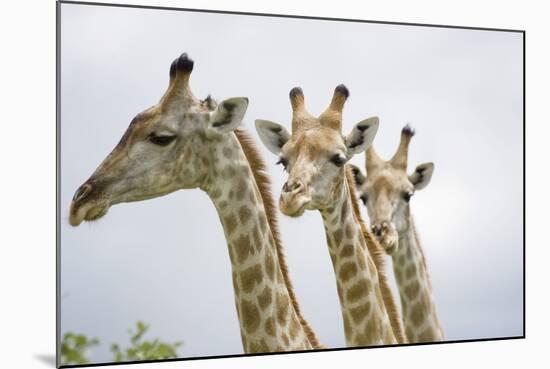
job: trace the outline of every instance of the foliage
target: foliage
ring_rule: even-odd
[[[111,344],[111,351],[115,354],[114,361],[118,362],[125,361],[148,360],[154,360],[176,358],[177,356],[177,347],[181,346],[182,342],[168,343],[162,342],[157,338],[152,341],[143,341],[142,339],[149,328],[149,326],[139,320],[136,325],[136,332],[128,331],[131,335],[130,340],[131,346],[122,351],[118,344]]]
[[[80,334],[76,334],[72,332],[67,332],[64,336],[61,345],[61,362],[64,364],[85,364],[89,362],[86,356],[87,352],[90,347],[98,345],[99,341],[95,338],[91,339],[88,338],[84,335]]]
[[[128,361],[154,360],[174,358],[178,357],[177,348],[183,344],[181,342],[169,343],[162,342],[157,338],[151,341],[142,340],[149,328],[148,325],[138,320],[135,332],[129,329],[131,346],[122,350],[118,344],[111,344],[111,350],[114,355],[113,361],[117,362]],[[99,340],[95,338],[91,339],[84,335],[71,332],[64,333],[64,336],[61,345],[61,361],[62,365],[72,365],[85,364],[89,363],[88,355],[89,348],[99,345]]]

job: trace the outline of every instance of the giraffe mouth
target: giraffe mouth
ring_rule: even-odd
[[[92,221],[97,220],[101,218],[108,212],[109,206],[109,202],[88,203],[80,205],[73,201],[70,207],[69,217],[69,221],[70,225],[75,227],[80,225],[84,221]]]
[[[300,217],[304,213],[308,206],[311,202],[311,198],[306,196],[295,196],[289,200],[286,196],[281,196],[280,201],[280,208],[283,214],[292,217]]]
[[[374,234],[379,243],[387,254],[392,255],[397,251],[399,244],[398,237],[398,233],[394,224],[387,221],[382,222],[373,224],[371,228],[372,233]]]

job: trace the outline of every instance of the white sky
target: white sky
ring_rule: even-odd
[[[427,257],[439,312],[447,338],[451,340],[522,335],[523,308],[522,299],[522,191],[522,34],[435,28],[99,7],[63,4],[61,41],[62,85],[61,166],[62,332],[73,331],[99,338],[103,345],[90,353],[93,361],[111,361],[108,347],[112,342],[127,343],[127,330],[139,319],[151,324],[150,338],[159,337],[166,341],[185,341],[179,352],[186,357],[242,353],[233,295],[229,259],[221,225],[209,198],[199,190],[181,191],[162,198],[113,207],[104,219],[72,229],[68,224],[68,208],[73,193],[117,143],[134,115],[157,102],[167,86],[169,64],[184,50],[196,61],[191,84],[198,98],[211,93],[217,100],[239,95],[249,97],[250,105],[243,123],[260,142],[252,124],[257,117],[290,125],[289,89],[298,85],[304,89],[308,111],[320,114],[328,104],[335,86],[344,82],[352,93],[344,111],[344,130],[346,134],[358,120],[377,114],[381,122],[374,145],[381,156],[390,157],[398,144],[400,128],[409,121],[417,131],[410,148],[410,168],[430,160],[437,165],[431,183],[410,201]],[[304,313],[324,343],[331,347],[344,347],[344,337],[334,279],[320,215],[310,211],[299,219],[279,218],[291,275]],[[277,197],[287,174],[273,164],[277,159],[259,144],[268,163]],[[351,161],[363,166],[363,154]]]

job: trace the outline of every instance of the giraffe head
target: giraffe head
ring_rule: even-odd
[[[400,142],[396,152],[389,161],[382,160],[377,154],[373,147],[368,148],[366,154],[366,177],[358,167],[352,166],[353,173],[360,198],[367,208],[373,232],[385,249],[387,253],[392,254],[397,250],[399,234],[405,231],[409,225],[410,201],[416,190],[420,190],[426,187],[430,181],[433,173],[434,163],[426,163],[419,165],[411,175],[407,175],[408,149],[411,139],[414,135],[414,129],[407,124],[402,130]]]
[[[204,185],[208,178],[208,165],[211,146],[221,141],[241,123],[248,105],[248,99],[240,97],[227,99],[218,104],[209,97],[203,100],[196,99],[189,88],[189,79],[195,63],[184,53],[171,63],[169,75],[169,85],[165,93],[157,104],[136,115],[117,145],[85,183],[78,188],[71,202],[69,221],[71,225],[77,226],[84,220],[90,221],[102,217],[112,205],[119,203],[144,200],[164,195],[183,188],[195,188]]]
[[[256,125],[260,138],[270,151],[279,156],[279,163],[283,165],[288,174],[288,180],[283,186],[280,198],[280,207],[282,212],[289,216],[301,216],[305,210],[320,210],[331,207],[336,200],[335,198],[344,180],[344,168],[347,161],[354,155],[366,149],[374,139],[378,126],[378,118],[374,117],[362,121],[356,124],[350,133],[344,137],[341,131],[343,106],[349,95],[348,89],[343,84],[336,87],[330,106],[319,116],[315,117],[307,112],[304,105],[304,95],[300,88],[294,88],[289,92],[293,113],[291,134],[282,126],[274,122],[263,120],[257,120]]]

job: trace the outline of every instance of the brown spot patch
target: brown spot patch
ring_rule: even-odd
[[[257,330],[260,324],[260,315],[259,310],[254,303],[248,301],[242,298],[241,303],[241,314],[242,324],[245,329],[247,333],[251,334]]]
[[[252,233],[253,243],[256,247],[257,251],[259,251],[261,250],[263,246],[263,242],[258,225],[255,225],[253,230]]]
[[[353,262],[345,262],[341,267],[339,271],[339,277],[341,281],[345,283],[355,276],[357,275],[357,271],[358,271],[356,264]]]
[[[355,324],[358,324],[362,322],[368,315],[371,309],[371,305],[370,301],[368,301],[363,304],[355,308],[350,309],[350,314]]]
[[[258,303],[261,309],[265,311],[265,308],[271,304],[272,300],[272,289],[268,286],[266,286],[262,292],[258,297]]]
[[[221,201],[218,206],[221,211],[222,209],[222,211],[227,207],[228,203],[225,201]]]
[[[425,313],[422,304],[419,302],[414,305],[411,311],[411,315],[410,316],[412,324],[417,327],[422,323],[425,318]]]
[[[434,332],[432,327],[428,327],[423,331],[418,334],[418,337],[417,342],[429,342],[437,340],[435,339],[436,335]]]
[[[270,317],[266,319],[265,324],[265,330],[267,334],[271,336],[275,336],[276,334],[276,327],[274,323],[274,319],[271,317]]]
[[[223,156],[227,159],[231,159],[233,156],[233,150],[231,148],[227,147],[226,147],[222,149]]]
[[[296,317],[291,320],[289,330],[290,339],[294,341],[297,337],[300,330],[300,325]]]
[[[254,252],[250,244],[249,235],[245,234],[236,239],[234,243],[235,251],[236,251],[237,257],[239,263],[243,263],[248,258],[249,254]]]
[[[334,247],[335,246],[341,245],[340,244],[342,240],[343,233],[341,229],[338,229],[332,233]]]
[[[286,346],[287,348],[290,344],[290,341],[288,335],[286,333],[282,333],[281,338],[284,343]]]
[[[231,179],[235,177],[236,171],[232,166],[226,166],[222,171],[222,176],[226,179]]]
[[[408,266],[405,272],[405,275],[406,279],[411,279],[416,273],[416,266],[413,262],[409,267]]]
[[[249,293],[253,290],[256,285],[261,283],[263,278],[262,273],[262,269],[260,263],[250,267],[242,271],[240,276],[240,280],[242,288],[244,292]]]
[[[404,290],[404,292],[408,300],[412,300],[413,299],[418,295],[419,291],[419,284],[417,281],[413,281],[413,282],[406,286]]]
[[[222,191],[218,188],[214,189],[216,190],[211,191],[210,196],[211,199],[215,200],[221,197],[222,193]]]
[[[224,220],[224,227],[228,237],[232,234],[238,224],[237,219],[233,214],[228,214],[223,218]]]
[[[346,238],[351,240],[355,235],[355,229],[352,223],[350,222],[348,222],[345,227],[345,234]]]
[[[340,252],[340,258],[353,257],[355,254],[354,246],[351,244],[348,244],[344,245]]]
[[[396,268],[398,267],[394,264],[393,271],[394,276],[395,274],[395,281],[399,284],[400,284],[404,281],[402,281],[403,277],[403,273],[402,273],[400,268]]]
[[[405,255],[401,254],[398,258],[397,260],[397,264],[401,266],[404,266],[405,264]]]
[[[252,214],[249,208],[245,205],[244,205],[240,207],[238,213],[239,219],[242,225],[245,225],[251,217]]]
[[[238,182],[236,190],[236,199],[240,201],[243,200],[249,191],[249,187],[247,183],[242,179]]]
[[[285,325],[286,323],[289,310],[290,301],[287,295],[283,293],[279,293],[277,296],[277,320],[280,325]]]
[[[258,352],[270,352],[269,347],[263,338],[259,341],[259,345],[260,351]]]
[[[271,252],[267,250],[265,257],[265,270],[267,275],[271,281],[273,281],[275,277],[275,264],[273,256]]]
[[[358,301],[364,297],[368,295],[370,287],[370,283],[365,280],[362,280],[357,283],[348,289],[346,296],[347,300],[349,303],[353,303]]]

